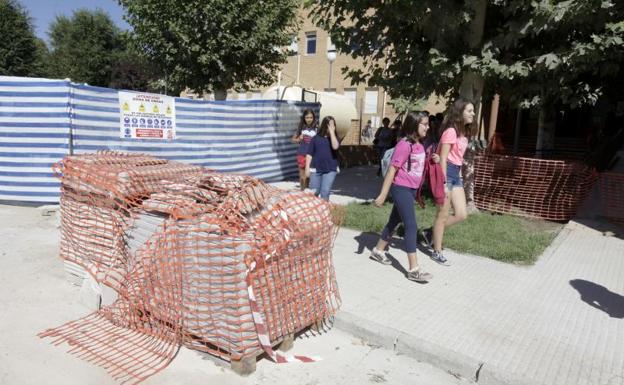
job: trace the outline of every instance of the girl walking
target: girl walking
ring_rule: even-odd
[[[442,255],[442,242],[445,229],[466,219],[467,215],[465,194],[461,174],[461,168],[475,116],[474,106],[472,102],[460,98],[455,101],[441,127],[442,132],[438,147],[440,162],[446,181],[445,185],[446,195],[443,205],[438,205],[436,217],[433,228],[428,229],[423,232],[424,239],[428,246],[434,248],[430,258],[439,263],[448,265],[448,260]],[[453,209],[453,215],[449,215],[451,205]]]
[[[299,172],[299,176],[300,190],[303,191],[307,186],[307,178],[305,173],[306,157],[308,149],[313,137],[316,135],[317,125],[316,117],[313,111],[307,108],[303,113],[297,130],[292,138],[292,142],[299,144],[297,152],[297,161]]]
[[[426,158],[425,148],[420,142],[426,135],[429,128],[428,116],[420,112],[409,112],[405,118],[402,128],[405,135],[397,144],[391,161],[391,165],[385,177],[381,191],[374,203],[377,207],[381,207],[387,198],[389,192],[392,196],[394,203],[389,219],[381,234],[379,241],[372,251],[370,258],[383,264],[391,264],[391,260],[386,256],[385,251],[389,241],[398,224],[403,222],[405,231],[405,241],[409,268],[405,276],[410,280],[425,283],[431,279],[432,275],[423,271],[418,264],[417,257],[417,225],[414,205],[417,189],[421,186]],[[438,160],[436,155],[434,161]]]
[[[335,132],[336,129],[334,117],[328,116],[323,119],[319,129],[317,135],[312,138],[306,158],[305,171],[305,175],[310,177],[310,188],[315,190],[315,195],[320,197],[328,202],[331,189],[338,171],[338,162],[337,151],[340,145]]]

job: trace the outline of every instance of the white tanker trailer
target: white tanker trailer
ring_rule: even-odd
[[[352,120],[357,119],[357,111],[351,100],[344,95],[305,89],[317,95],[317,100],[321,105],[319,123],[327,115],[333,116],[336,122],[336,130],[339,138],[344,138],[352,126]],[[263,93],[262,98],[266,100],[278,100],[301,101],[304,89],[298,86],[273,86]]]

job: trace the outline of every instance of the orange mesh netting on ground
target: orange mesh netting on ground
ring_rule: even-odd
[[[475,204],[480,209],[529,217],[533,217],[556,221],[567,221],[572,217],[589,192],[597,176],[595,169],[577,162],[548,160],[488,154],[475,157]]]
[[[181,345],[232,360],[257,355],[264,350],[278,363],[292,359],[275,353],[271,347],[275,342],[335,313],[340,303],[331,252],[337,229],[330,204],[306,193],[280,190],[248,176],[218,173],[202,168],[143,155],[101,152],[96,154],[69,156],[56,166],[62,182],[61,209],[61,257],[84,268],[100,284],[113,288],[119,294],[115,302],[84,318],[41,333],[40,337],[52,337],[57,344],[65,342],[71,346],[71,352],[105,368],[120,382],[137,383],[164,368]]]
[[[612,172],[605,172],[600,174],[600,187],[601,215],[613,222],[624,225],[624,173]]]

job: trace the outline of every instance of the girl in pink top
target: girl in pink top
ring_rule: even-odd
[[[465,220],[467,215],[465,194],[461,177],[461,169],[464,154],[468,145],[468,138],[475,115],[473,103],[461,98],[454,102],[441,128],[442,132],[438,149],[440,157],[440,162],[446,181],[445,185],[446,195],[443,205],[438,205],[437,213],[433,228],[425,230],[423,234],[425,241],[433,250],[431,257],[436,262],[448,265],[448,261],[442,254],[442,241],[445,228]],[[454,214],[449,216],[449,210],[452,205]]]
[[[403,222],[405,230],[405,240],[409,269],[406,273],[406,277],[411,280],[422,283],[427,282],[432,276],[420,269],[417,260],[417,226],[414,205],[417,190],[421,184],[426,158],[425,148],[420,142],[426,135],[429,128],[428,116],[423,113],[409,112],[405,118],[403,125],[403,132],[405,136],[396,146],[392,157],[391,164],[385,177],[381,192],[374,202],[376,206],[381,207],[387,198],[387,194],[391,192],[394,203],[390,217],[375,248],[372,249],[371,259],[384,264],[392,264],[391,260],[385,255],[385,250],[392,235],[399,223]]]

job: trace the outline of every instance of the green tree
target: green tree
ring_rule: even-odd
[[[624,73],[620,64],[624,61],[624,4],[610,1],[583,0],[575,1],[510,2],[513,6],[499,7],[492,16],[504,21],[479,54],[466,56],[464,60],[470,69],[483,75],[490,90],[502,92],[511,103],[526,108],[535,107],[539,109],[539,125],[536,149],[538,155],[553,148],[556,108],[560,106],[574,108],[586,105],[592,105],[619,79],[623,79]]]
[[[287,45],[296,26],[296,17],[300,4],[299,0],[265,0],[261,1],[219,0],[119,0],[120,4],[125,7],[129,24],[133,26],[137,41],[150,58],[160,64],[165,72],[168,84],[182,88],[188,87],[198,92],[215,92],[216,99],[225,99],[227,90],[231,88],[249,89],[251,85],[261,86],[271,84],[280,64],[286,61],[285,53],[279,48]]]
[[[332,39],[340,50],[365,60],[365,69],[343,69],[352,80],[386,87],[393,97],[423,98],[433,93],[449,96],[459,94],[477,101],[485,84],[487,90],[509,94],[514,102],[528,107],[557,102],[572,106],[594,103],[606,84],[622,70],[624,3],[605,0],[530,1],[526,0],[439,0],[376,2],[340,0],[307,1],[318,24],[332,34]]]
[[[26,10],[17,1],[11,0],[0,0],[0,35],[2,38],[0,41],[0,75],[21,76],[40,76],[44,73],[42,58],[45,53],[45,44],[35,37],[31,20]]]
[[[624,3],[607,0],[568,0],[564,1],[542,0],[438,0],[375,2],[340,0],[309,1],[305,3],[321,27],[329,31],[338,49],[364,59],[364,69],[343,68],[344,73],[355,82],[386,87],[393,98],[402,96],[413,99],[423,98],[433,93],[451,98],[458,94],[478,102],[482,94],[500,93],[516,106],[540,108],[537,150],[547,150],[553,146],[555,105],[575,106],[594,103],[613,79],[621,79],[621,68],[624,32]]]
[[[68,78],[77,82],[85,82],[91,85],[108,87],[111,79],[111,74],[120,54],[125,48],[119,30],[105,12],[101,10],[92,11],[85,9],[81,9],[74,12],[71,18],[59,15],[51,25],[49,32],[52,49],[50,56],[50,75],[59,78]]]
[[[116,53],[109,83],[109,88],[125,89],[149,92],[165,92],[164,87],[158,87],[158,81],[162,76],[157,65],[152,62],[147,56],[136,47],[130,33],[122,32],[120,36],[124,49]],[[181,90],[171,89],[171,94],[178,95]]]

